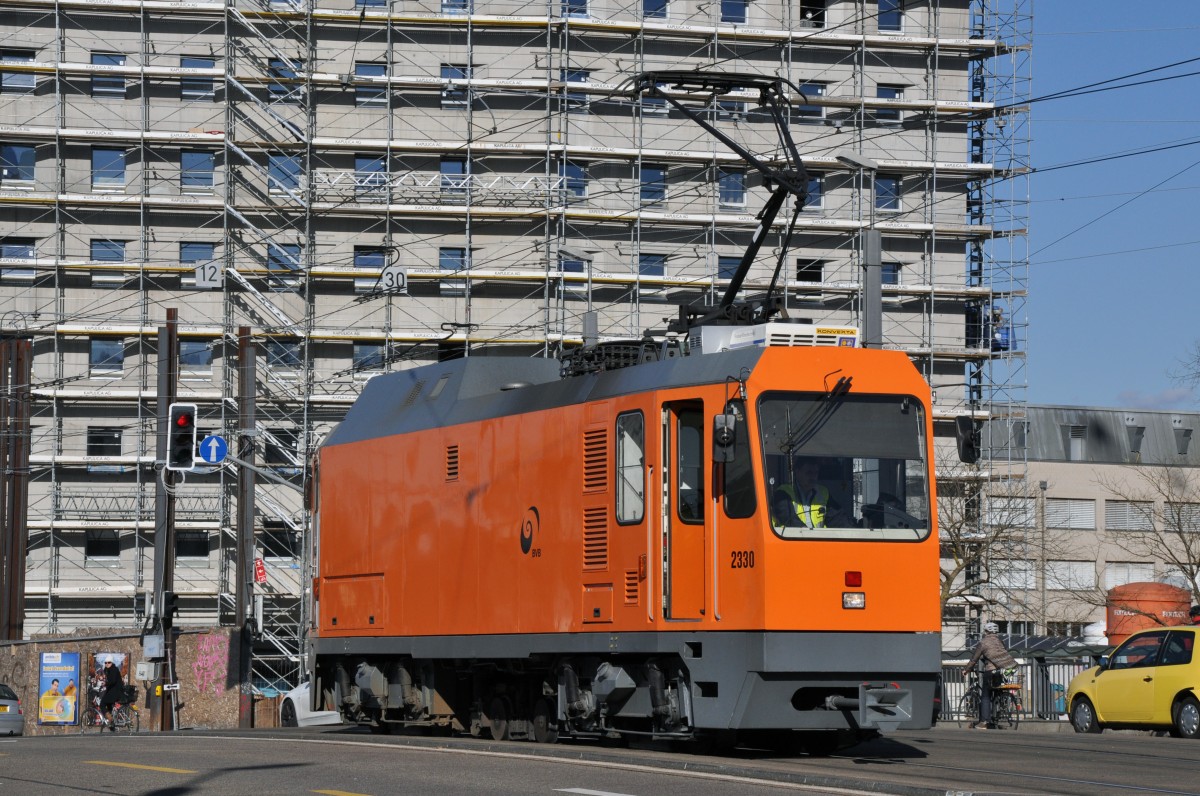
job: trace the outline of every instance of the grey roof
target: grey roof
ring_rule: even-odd
[[[593,374],[561,378],[558,360],[505,357],[468,357],[386,374],[371,379],[345,417],[323,444],[328,446],[499,417],[596,400],[643,391],[720,382],[753,369],[764,349],[750,348],[735,351],[671,359]],[[519,382],[527,386],[503,389]]]
[[[1136,463],[1167,466],[1200,466],[1200,442],[1193,443],[1193,437],[1200,437],[1200,413],[1115,409],[1069,406],[1030,405],[1027,411],[1027,426],[1023,429],[998,422],[992,424],[992,433],[1024,435],[1030,461],[1077,461],[1102,464],[1127,464]],[[1070,441],[1073,434],[1082,438],[1082,458],[1070,457]]]

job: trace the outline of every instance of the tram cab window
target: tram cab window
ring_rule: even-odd
[[[744,402],[738,400],[729,402],[724,412],[735,417],[734,432],[733,459],[722,464],[723,503],[726,516],[733,518],[748,518],[756,512],[756,499],[750,440]]]
[[[921,540],[930,534],[924,410],[917,400],[904,396],[838,395],[791,393],[770,393],[759,399],[759,419],[765,479],[763,496],[771,510],[766,513],[776,534],[786,539],[812,539]]]
[[[616,519],[619,524],[633,524],[641,521],[644,515],[645,494],[644,439],[644,419],[641,411],[618,415],[616,426],[616,470],[618,481],[616,493]]]

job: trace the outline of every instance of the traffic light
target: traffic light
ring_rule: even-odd
[[[960,461],[969,464],[975,464],[980,458],[980,429],[973,417],[963,415],[955,417],[956,425],[956,440]]]
[[[178,595],[175,591],[164,590],[162,593],[162,606],[159,612],[159,619],[171,620],[178,611]]]
[[[174,403],[169,406],[168,431],[167,470],[190,471],[194,469],[197,434],[196,418],[197,406],[193,404]]]

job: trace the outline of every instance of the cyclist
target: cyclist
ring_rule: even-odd
[[[104,688],[101,700],[101,711],[112,731],[116,732],[116,726],[111,724],[113,704],[124,701],[124,685],[122,676],[119,669],[113,662],[110,656],[105,656],[103,663]]]
[[[971,727],[981,729],[997,729],[992,720],[993,689],[1003,683],[1003,670],[1016,666],[1016,661],[1007,650],[998,635],[999,627],[995,622],[989,621],[982,626],[984,633],[966,666],[967,670],[973,669],[977,663],[982,663],[982,671],[980,675],[981,693],[979,721],[972,723]]]

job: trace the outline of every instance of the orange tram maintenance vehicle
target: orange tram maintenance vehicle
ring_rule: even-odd
[[[647,345],[591,347],[592,366],[577,373],[556,360],[470,357],[377,376],[319,450],[313,495],[317,572],[309,658],[314,706],[341,710],[344,720],[378,730],[421,725],[551,743],[561,736],[735,739],[829,750],[890,729],[930,727],[940,664],[939,576],[929,388],[904,353],[857,347],[857,330],[774,321],[754,325],[700,327],[677,357]],[[800,495],[815,474],[817,500]]]

